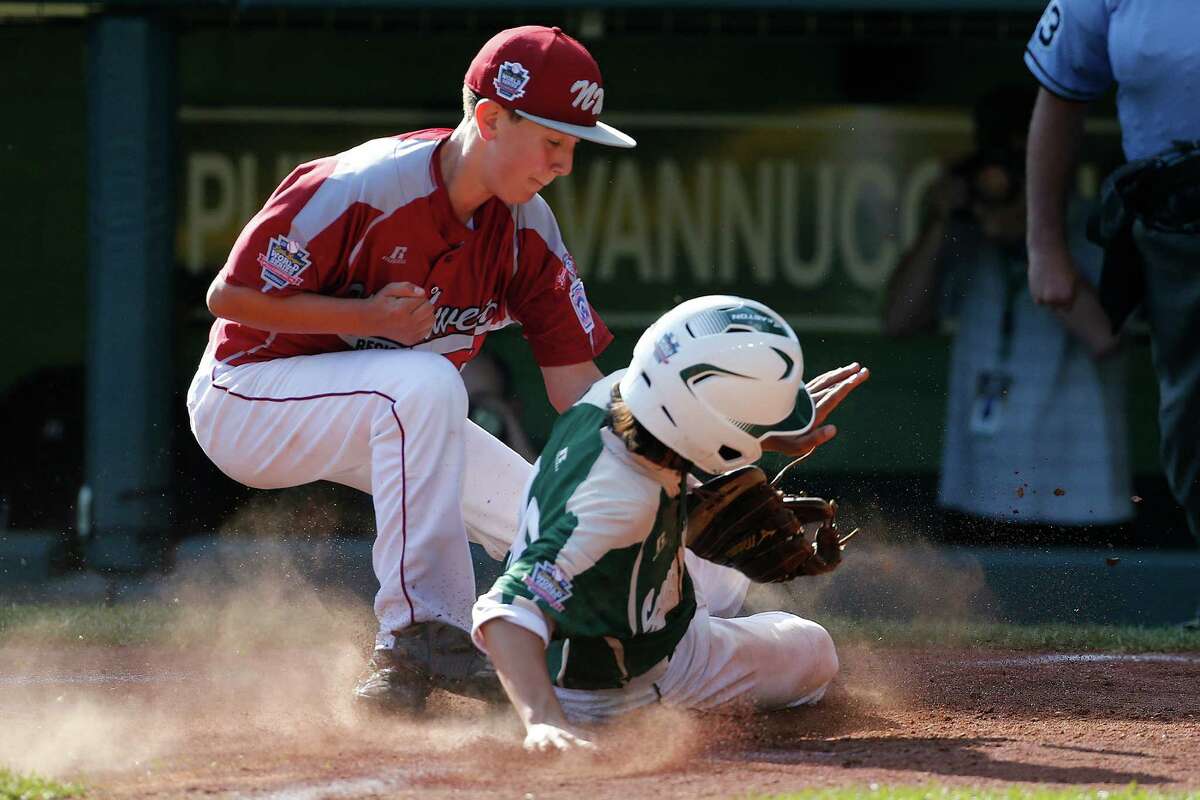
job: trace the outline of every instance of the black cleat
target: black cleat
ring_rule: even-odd
[[[423,711],[433,687],[429,675],[416,665],[409,663],[394,649],[380,649],[375,650],[368,665],[368,672],[357,684],[354,692],[356,704],[361,708],[393,715],[417,714]]]
[[[359,705],[391,714],[414,714],[423,711],[430,693],[437,688],[491,702],[503,700],[504,694],[493,666],[474,646],[467,633],[453,626],[438,622],[416,623],[394,633],[394,642],[391,648],[376,648],[369,665],[369,672],[357,685],[354,693]]]

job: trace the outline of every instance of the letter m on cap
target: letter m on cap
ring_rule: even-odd
[[[593,81],[581,79],[572,84],[570,91],[576,96],[571,106],[587,110],[591,110],[594,115],[599,115],[602,109],[604,90]]]

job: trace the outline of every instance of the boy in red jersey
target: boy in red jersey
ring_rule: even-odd
[[[632,148],[634,140],[597,120],[606,99],[599,68],[583,46],[556,28],[528,26],[502,31],[485,44],[469,66],[464,83],[464,118],[457,128],[425,130],[367,142],[340,154],[301,165],[279,186],[242,232],[208,292],[208,306],[217,319],[188,397],[191,426],[202,449],[227,475],[251,487],[280,488],[321,480],[336,481],[373,494],[377,526],[372,562],[380,584],[374,606],[380,625],[370,672],[355,692],[365,705],[392,710],[418,710],[435,684],[471,693],[499,687],[467,635],[474,592],[468,535],[499,557],[512,541],[529,464],[466,418],[467,399],[458,369],[478,353],[489,331],[519,323],[541,369],[549,400],[560,411],[570,407],[601,375],[593,360],[613,338],[591,307],[551,210],[537,192],[570,170],[579,140]]]

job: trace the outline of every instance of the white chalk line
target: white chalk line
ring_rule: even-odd
[[[257,800],[319,800],[326,798],[377,796],[388,796],[402,789],[416,788],[415,778],[444,777],[460,771],[455,769],[437,769],[421,768],[417,770],[391,770],[378,775],[322,781],[309,781],[267,791],[257,789],[248,793],[235,793],[229,796],[237,798],[253,798]]]
[[[57,686],[92,685],[97,686],[134,684],[160,684],[186,682],[200,679],[200,674],[177,672],[113,672],[100,671],[83,673],[38,675],[34,674],[22,674],[0,675],[0,687]]]
[[[1088,663],[1164,663],[1200,665],[1200,654],[1175,654],[1153,653],[1129,654],[1085,653],[1083,654],[1046,654],[1015,657],[1000,659],[986,659],[970,662],[982,666],[1031,666]]]
[[[708,760],[716,762],[762,762],[780,764],[807,764],[832,759],[841,755],[836,752],[816,750],[788,750],[782,749],[774,750],[760,749],[758,750],[736,751],[710,756]]]

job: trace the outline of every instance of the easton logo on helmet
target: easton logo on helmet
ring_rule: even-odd
[[[726,312],[731,326],[742,325],[764,333],[771,333],[779,335],[785,335],[785,331],[778,324],[775,320],[754,310],[744,308],[734,309]]]

